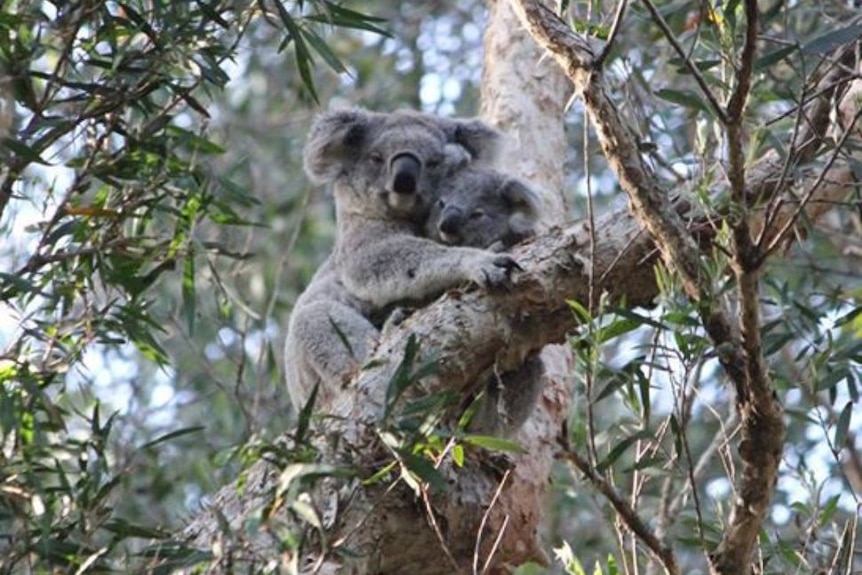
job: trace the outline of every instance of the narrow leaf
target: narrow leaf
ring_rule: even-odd
[[[847,402],[839,415],[835,430],[833,448],[837,451],[835,452],[842,450],[845,446],[848,432],[851,420],[853,402]]]
[[[170,432],[142,445],[137,449],[142,450],[153,447],[158,444],[174,439],[181,436],[199,432],[206,428],[203,426],[194,426]]]
[[[803,55],[822,55],[832,52],[842,45],[848,44],[857,40],[862,33],[862,23],[856,23],[837,30],[831,30],[817,37],[804,45],[801,50]]]

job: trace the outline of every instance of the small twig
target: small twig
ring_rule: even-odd
[[[660,28],[671,46],[681,59],[688,70],[692,75],[709,102],[710,106],[717,117],[723,123],[727,123],[727,114],[709,87],[700,71],[683,49],[676,39],[672,31],[667,23],[650,0],[641,0],[644,5],[650,13],[653,20]]]
[[[619,0],[614,18],[607,42],[602,51],[596,58],[594,62],[594,66],[597,70],[601,70],[612,49],[620,28],[621,23],[626,9],[628,0]]]
[[[482,536],[491,513],[497,502],[504,486],[509,478],[510,470],[507,469],[499,483],[492,499],[482,518],[476,537],[476,543],[474,548],[473,563],[472,569],[474,575],[484,574],[489,567],[492,558],[498,547],[499,543],[508,524],[508,517],[506,517],[492,547],[491,551],[483,564],[482,572],[478,571],[478,566]]]
[[[564,443],[561,456],[574,465],[609,502],[625,524],[639,539],[662,565],[668,575],[676,575],[680,573],[673,550],[661,542],[639,516],[627,501],[609,484],[605,478],[598,474],[592,466],[576,452]]]

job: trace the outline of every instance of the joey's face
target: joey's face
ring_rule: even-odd
[[[508,226],[509,213],[498,191],[503,179],[491,171],[466,169],[445,180],[440,189],[438,199],[432,206],[426,226],[426,233],[430,238],[445,244],[485,248],[501,240],[506,233]]]
[[[428,237],[445,244],[484,248],[495,246],[509,247],[533,234],[532,228],[523,226],[522,221],[529,223],[534,215],[523,204],[511,202],[504,191],[509,179],[500,173],[489,170],[465,169],[445,180],[440,189],[437,201],[432,205],[425,231]]]

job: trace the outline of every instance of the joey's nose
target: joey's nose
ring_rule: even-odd
[[[460,210],[448,209],[441,214],[441,218],[438,225],[439,231],[443,234],[450,236],[455,236],[459,235],[464,223],[464,218]]]
[[[421,169],[421,163],[417,157],[410,153],[401,153],[392,158],[390,165],[391,181],[391,188],[395,193],[402,194],[412,194],[416,193]]]

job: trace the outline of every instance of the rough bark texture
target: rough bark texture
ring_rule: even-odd
[[[594,259],[589,261],[591,233],[583,222],[557,228],[514,252],[526,272],[510,293],[452,292],[385,334],[370,364],[354,379],[330,410],[336,417],[327,422],[321,445],[327,461],[348,464],[366,478],[392,457],[380,440],[379,427],[387,386],[412,336],[422,343],[417,364],[434,356],[440,369],[411,392],[420,394],[467,389],[483,371],[494,365],[503,370],[516,366],[527,352],[561,341],[577,327],[566,299],[589,303],[589,273],[594,275],[597,293],[608,292],[614,301],[632,307],[649,304],[657,294],[653,265],[660,255],[677,266],[675,251],[662,242],[682,241],[682,253],[693,248],[689,233],[702,243],[710,239],[699,235],[709,218],[686,215],[684,202],[655,206],[659,219],[667,217],[686,227],[671,232],[644,227],[649,206],[605,214],[596,222]],[[503,573],[505,565],[542,557],[533,533],[540,520],[540,501],[556,444],[556,432],[568,406],[569,392],[562,380],[549,384],[534,415],[516,438],[528,449],[524,456],[494,458],[478,452],[469,454],[467,468],[454,470],[446,461],[439,466],[450,487],[444,493],[414,493],[402,482],[389,490],[387,481],[368,486],[356,480],[329,478],[308,491],[328,533],[327,538],[309,537],[303,558],[307,572],[363,574],[427,574],[480,573],[490,557],[488,573]],[[229,573],[241,561],[298,564],[299,558],[279,551],[277,521],[293,529],[302,523],[284,509],[251,531],[246,528],[262,507],[276,503],[288,508],[284,493],[288,472],[261,461],[239,483],[223,488],[214,497],[211,506],[185,530],[195,545],[220,552],[223,562],[210,569],[212,573]],[[489,64],[485,79],[488,86],[507,81],[495,73],[519,79],[513,83],[533,81],[525,70],[541,75],[543,90],[517,104],[506,91],[485,93],[485,115],[513,133],[519,144],[510,160],[514,170],[556,193],[561,188],[559,171],[535,150],[542,149],[537,142],[558,131],[559,79],[549,80],[529,51],[505,56],[511,66],[518,57],[531,59],[518,72]],[[767,225],[766,238],[788,229],[800,208],[813,220],[847,195],[857,185],[848,161],[837,157],[827,170],[799,170],[793,183],[787,180],[782,160],[768,156],[747,171],[746,188],[750,205],[768,206],[769,221],[753,219],[752,225]],[[618,150],[637,143],[612,126],[625,126],[612,104],[593,116],[606,150],[617,169],[637,176],[639,159]],[[772,431],[758,409],[772,400],[761,396],[740,409],[751,433],[740,447],[744,457],[774,451],[774,443],[760,445]],[[755,494],[743,486],[731,523],[758,524],[771,493],[770,477],[753,474],[751,486],[767,489]],[[517,39],[507,4],[495,1],[487,42],[489,53],[527,43]],[[563,45],[575,46],[566,69],[576,82],[579,78],[597,89],[577,63],[592,58],[587,44],[564,26]],[[714,570],[726,574],[746,561],[743,544],[730,541],[734,554],[719,548],[719,558],[727,557],[727,567],[714,560]],[[532,134],[523,120],[551,122]],[[813,122],[825,134],[826,114],[818,114]],[[635,190],[656,186],[652,181],[630,183]],[[852,111],[841,110],[844,117],[853,117],[857,105],[854,97]],[[807,202],[801,206],[795,199],[809,192]],[[688,278],[699,289],[695,272]],[[517,119],[519,108],[529,115]],[[549,193],[548,204],[558,201]]]
[[[544,51],[532,40],[508,1],[490,0],[488,24],[485,35],[485,51],[481,99],[481,116],[510,137],[499,163],[506,170],[529,181],[543,194],[543,222],[548,226],[561,224],[566,210],[563,195],[565,152],[567,148],[564,121],[565,106],[572,89],[570,82],[556,64],[544,56]],[[530,547],[537,547],[544,500],[556,449],[555,439],[569,411],[572,395],[571,382],[572,357],[567,347],[555,345],[546,347],[542,352],[545,374],[545,386],[533,413],[515,438],[524,448],[524,453],[514,456],[511,473],[499,499],[500,516],[509,518],[508,528],[514,541],[530,541]]]
[[[588,302],[588,270],[584,260],[590,235],[583,222],[557,229],[518,250],[515,255],[529,273],[510,294],[490,294],[478,291],[450,294],[415,314],[386,337],[374,356],[377,366],[362,373],[349,388],[359,395],[336,409],[348,418],[331,422],[340,440],[341,459],[369,469],[381,451],[373,429],[383,403],[382,394],[412,333],[422,342],[422,355],[438,357],[440,372],[422,385],[429,392],[467,387],[483,370],[497,361],[504,367],[514,365],[525,350],[560,341],[577,326],[564,298]],[[324,561],[324,573],[417,573],[457,573],[443,558],[440,545],[424,518],[422,507],[406,489],[387,492],[381,488],[364,488],[354,482],[315,492],[323,515],[333,515],[337,493],[339,517],[328,540],[355,550],[373,551],[371,558],[346,565],[333,557]],[[606,290],[614,300],[633,307],[650,303],[658,293],[653,268],[659,254],[646,233],[626,210],[603,215],[597,223],[595,271],[599,290]],[[195,545],[208,549],[225,537],[225,526],[216,518],[223,515],[234,534],[244,533],[246,524],[270,499],[270,492],[279,477],[279,470],[264,461],[254,465],[242,482],[222,488],[213,498],[210,507],[185,530]],[[500,479],[499,464],[477,459],[475,466],[453,474],[461,481],[474,474],[470,488],[456,489],[441,499],[439,522],[458,528],[465,520],[465,493],[475,493],[480,475]],[[842,161],[831,168],[815,199],[808,203],[806,215],[814,219],[845,197],[856,186],[851,168]],[[275,548],[267,524],[263,524],[244,550],[237,551],[231,560],[273,557]],[[774,180],[780,175],[781,163],[767,158],[776,170],[760,170],[760,177]],[[515,550],[500,549],[498,557],[524,557],[525,551],[515,544]],[[452,533],[475,543],[475,530],[468,535],[456,529]],[[801,183],[813,183],[820,174],[815,172]],[[553,449],[554,439],[544,438],[546,449]],[[391,571],[376,571],[382,565],[390,565]],[[700,221],[689,225],[694,230],[702,228]],[[403,571],[391,565],[410,566]],[[760,189],[778,190],[761,184]],[[211,573],[228,573],[215,568]],[[416,554],[415,562],[406,560]]]

